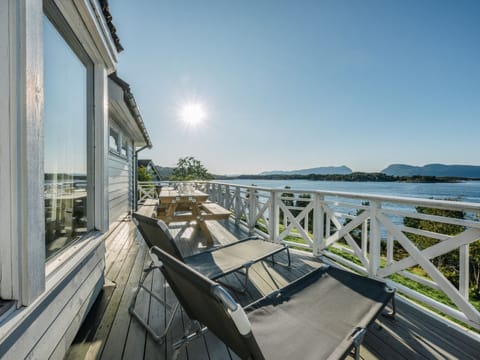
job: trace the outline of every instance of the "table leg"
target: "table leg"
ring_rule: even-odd
[[[198,204],[194,203],[192,207],[192,214],[196,216],[196,221],[200,228],[203,233],[206,240],[206,243],[208,247],[213,247],[213,239],[211,234],[206,224],[204,219],[202,218],[200,210]]]
[[[165,212],[164,221],[167,225],[173,220],[176,208],[177,208],[177,203],[175,202],[169,204]]]

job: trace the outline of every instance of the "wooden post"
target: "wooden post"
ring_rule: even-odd
[[[95,110],[94,116],[95,148],[95,192],[94,196],[95,200],[93,204],[95,209],[89,208],[89,214],[94,214],[95,217],[94,222],[96,228],[103,232],[107,232],[109,228],[109,202],[108,183],[109,179],[108,164],[109,142],[108,144],[109,131],[108,108],[105,104],[108,104],[108,86],[107,71],[104,65],[94,65],[95,96],[94,100]]]
[[[370,278],[376,278],[380,263],[380,243],[381,239],[380,228],[380,223],[377,217],[377,212],[379,211],[380,207],[378,203],[373,200],[370,204],[370,240],[369,238],[370,246],[370,259],[368,273]]]
[[[239,225],[241,218],[241,201],[242,203],[241,195],[241,191],[240,193],[241,188],[237,186],[235,189],[234,202],[235,222],[235,224]]]
[[[249,232],[252,233],[255,226],[256,208],[256,201],[255,190],[252,186],[252,188],[249,188],[249,194],[248,209],[249,207],[248,222]]]
[[[272,190],[270,194],[271,199],[269,213],[269,228],[270,238],[272,242],[279,243],[279,217],[280,213],[279,209],[280,193],[276,191]]]
[[[393,256],[394,244],[394,240],[393,235],[389,233],[387,239],[387,264],[389,265],[393,263]]]
[[[325,231],[324,222],[325,212],[323,208],[322,203],[324,199],[324,196],[319,194],[315,193],[313,197],[314,204],[313,231],[313,256],[320,256],[322,251],[325,247],[325,239],[324,235]]]
[[[368,228],[369,220],[367,219],[363,222],[362,226],[361,239],[361,247],[362,253],[365,258],[367,257],[368,249]]]
[[[459,251],[459,291],[462,296],[467,300],[469,299],[469,244],[460,246]]]

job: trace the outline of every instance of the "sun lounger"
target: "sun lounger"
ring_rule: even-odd
[[[290,255],[288,247],[283,244],[278,244],[265,241],[252,237],[245,239],[226,245],[209,249],[203,252],[186,257],[183,257],[172,236],[166,224],[162,221],[136,213],[132,214],[137,223],[137,226],[143,238],[149,247],[157,246],[169,254],[210,279],[218,281],[223,277],[234,272],[238,272],[244,275],[244,282],[241,288],[235,288],[225,284],[235,291],[244,292],[248,284],[249,269],[254,263],[265,260],[270,259],[275,263],[274,255],[286,250],[288,262],[285,264],[277,262],[282,265],[290,266]],[[129,310],[131,315],[141,322],[156,340],[160,341],[165,334],[156,334],[134,309],[136,298],[140,289],[147,291],[159,301],[164,302],[144,286],[145,277],[158,266],[152,265],[145,272],[133,298]]]
[[[337,359],[343,357],[354,349],[355,357],[359,358],[359,348],[368,327],[380,313],[389,301],[394,299],[394,291],[381,282],[351,273],[331,266],[320,268],[314,271],[283,288],[261,299],[244,309],[219,285],[160,249],[154,246],[150,252],[162,263],[161,270],[187,315],[204,326],[195,333],[183,338],[173,346],[178,349],[198,334],[205,332],[207,328],[243,359]]]

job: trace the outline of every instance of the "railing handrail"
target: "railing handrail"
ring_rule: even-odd
[[[247,189],[253,189],[259,191],[274,192],[300,194],[314,193],[325,196],[338,197],[349,197],[347,198],[362,200],[369,199],[382,202],[412,205],[418,205],[428,207],[455,210],[461,210],[476,211],[480,212],[480,203],[446,200],[422,198],[385,195],[381,195],[368,193],[362,193],[320,190],[306,189],[296,189],[272,188],[257,186],[210,181],[191,181],[195,183],[208,183],[220,185],[225,185],[239,187]]]

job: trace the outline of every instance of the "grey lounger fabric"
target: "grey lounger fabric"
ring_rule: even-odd
[[[180,303],[191,319],[197,320],[203,324],[243,359],[335,359],[343,357],[350,350],[354,344],[358,347],[356,336],[372,322],[394,295],[383,283],[331,267],[324,267],[312,272],[287,286],[252,304],[246,308],[250,325],[249,331],[245,331],[245,327],[237,326],[230,313],[238,306],[218,284],[192,269],[160,249],[153,246],[151,253],[163,263],[161,270]]]
[[[183,257],[168,229],[167,225],[162,221],[136,213],[132,214],[138,223],[137,227],[150,248],[153,246],[157,246],[184,263],[190,266],[204,275],[211,279],[216,279],[243,268],[247,268],[252,264],[272,256],[282,251],[286,250],[289,259],[288,247],[282,244],[277,244],[250,238],[238,241],[221,247],[217,247],[188,257]]]

